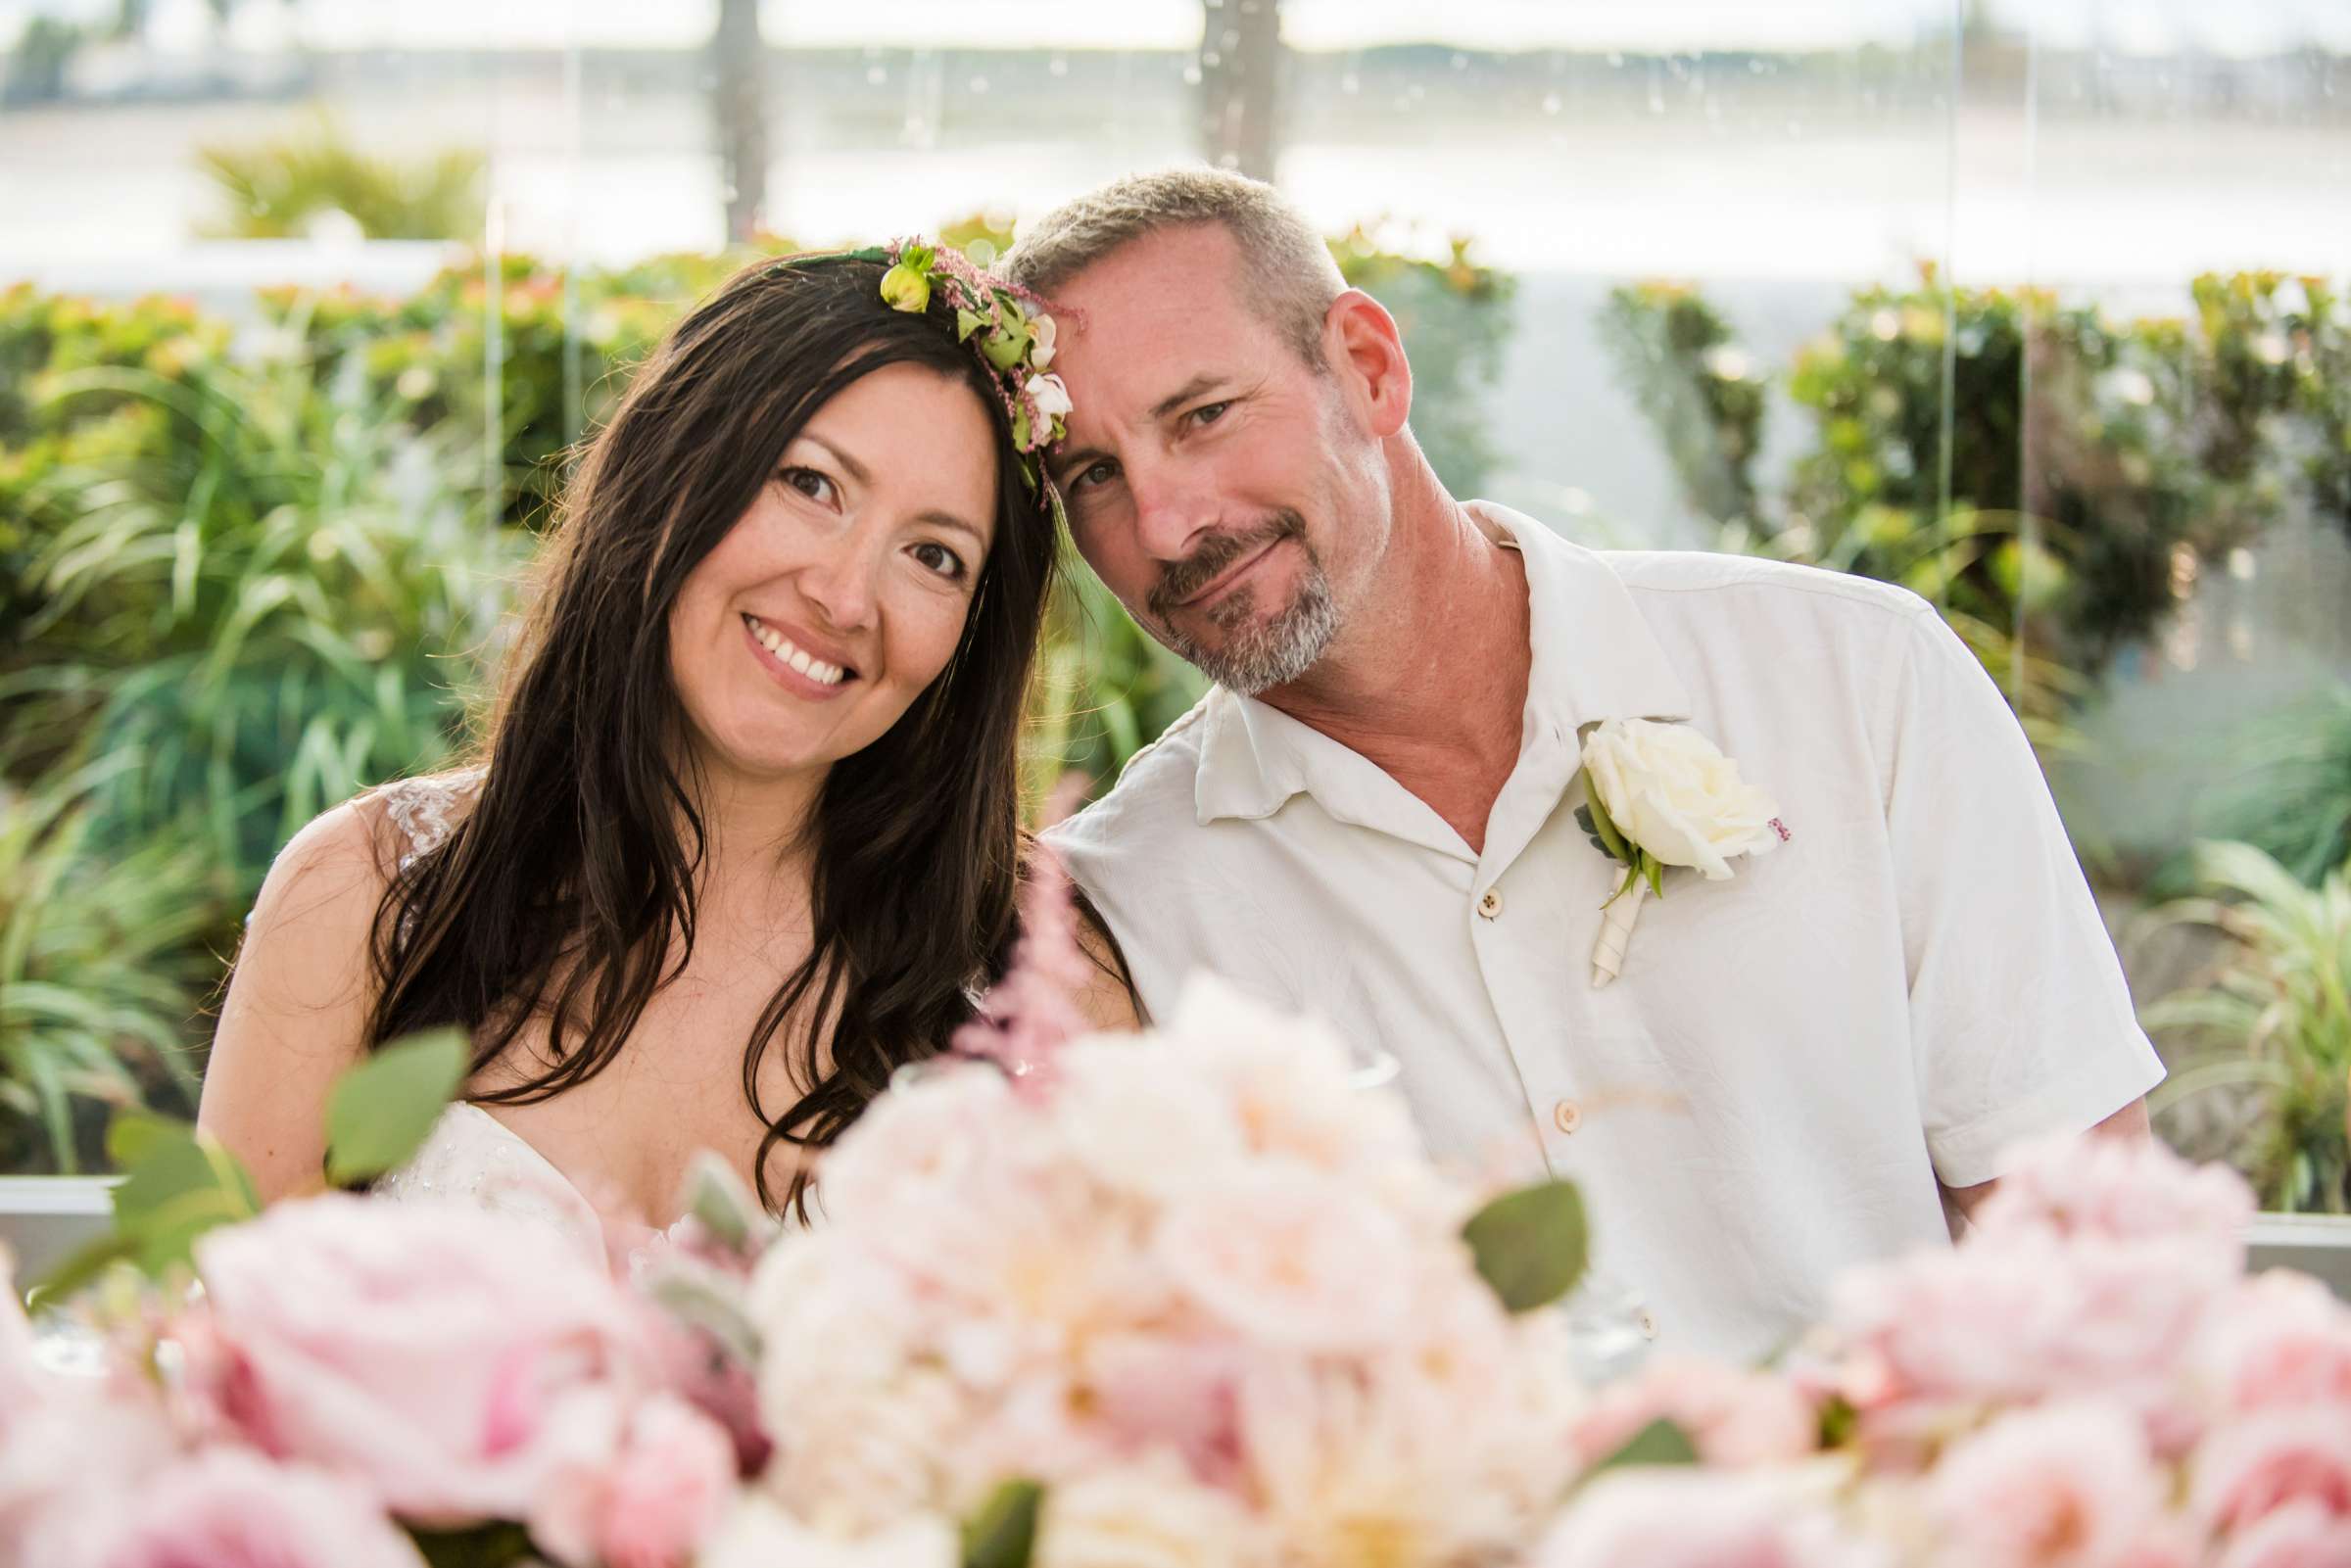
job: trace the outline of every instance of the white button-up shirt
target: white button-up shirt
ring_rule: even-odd
[[[1925,600],[1878,582],[1748,558],[1678,552],[1590,552],[1503,508],[1478,505],[1481,521],[1522,555],[1530,597],[1531,672],[1519,753],[1475,853],[1431,808],[1360,754],[1266,704],[1218,689],[1132,761],[1110,795],[1048,836],[1118,935],[1147,1010],[1165,1014],[1187,974],[1201,968],[1400,1057],[1403,1085],[1432,1154],[1486,1176],[1573,1178],[1593,1215],[1595,1267],[1654,1312],[1660,1346],[1746,1358],[1769,1353],[1822,1313],[1827,1284],[1845,1266],[1949,1239],[1939,1189],[1992,1179],[2007,1145],[2035,1133],[2090,1128],[2163,1076],[2033,754],[1994,684]],[[1690,721],[1776,801],[1793,838],[1715,883],[1676,871],[1642,911],[1620,980],[1596,990],[1590,965],[1604,902],[1621,874],[1577,826],[1580,728],[1613,716]]]

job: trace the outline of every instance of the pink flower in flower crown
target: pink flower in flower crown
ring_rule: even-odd
[[[196,1249],[219,1354],[208,1381],[229,1421],[271,1455],[311,1461],[364,1476],[397,1514],[436,1526],[523,1517],[544,1479],[618,1444],[630,1401],[649,1391],[655,1355],[641,1317],[613,1280],[556,1232],[457,1204],[383,1203],[335,1195],[274,1206],[254,1221],[208,1234]]]
[[[560,1562],[608,1568],[684,1568],[724,1518],[736,1489],[735,1444],[722,1428],[682,1400],[662,1395],[637,1406],[621,1449],[604,1463],[590,1463],[552,1477],[535,1500],[529,1522],[534,1543]]]
[[[2087,1402],[2012,1412],[1960,1442],[1943,1459],[1929,1482],[1928,1507],[1940,1528],[1949,1561],[1971,1568],[2101,1568],[2144,1537],[2161,1510],[2164,1490],[2139,1423],[2130,1411]]]
[[[1595,1463],[1609,1456],[1653,1421],[1663,1417],[1682,1429],[1707,1464],[1735,1466],[1794,1460],[1816,1451],[1819,1442],[1818,1408],[1785,1377],[1689,1358],[1666,1358],[1654,1363],[1639,1376],[1602,1391],[1576,1423],[1573,1442],[1583,1464]]]
[[[2274,1510],[2231,1540],[2216,1560],[2215,1568],[2344,1568],[2351,1563],[2351,1520],[2311,1501],[2297,1501]]]
[[[422,1568],[424,1560],[408,1535],[390,1522],[363,1483],[304,1466],[276,1464],[246,1449],[215,1449],[168,1468],[126,1498],[128,1511],[98,1553],[73,1568]]]
[[[2351,1411],[2323,1405],[2267,1409],[2216,1430],[2198,1447],[2190,1461],[2190,1510],[2215,1532],[2234,1533],[2288,1503],[2307,1500],[2336,1517],[2351,1517]]]

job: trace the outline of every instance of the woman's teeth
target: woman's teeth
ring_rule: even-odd
[[[755,617],[745,614],[744,619],[756,641],[772,654],[808,678],[827,686],[838,685],[847,674],[844,668],[816,659],[792,643],[780,633]]]

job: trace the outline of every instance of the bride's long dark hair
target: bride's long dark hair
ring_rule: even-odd
[[[685,317],[642,368],[573,477],[485,740],[479,800],[446,842],[392,879],[375,916],[371,952],[379,986],[368,1034],[373,1046],[424,1027],[455,1024],[470,1032],[478,1073],[538,1020],[548,1027],[548,1069],[477,1099],[532,1104],[585,1081],[609,1066],[655,993],[681,971],[695,940],[705,826],[668,656],[668,617],[683,582],[750,506],[808,417],[860,377],[890,364],[916,364],[967,382],[988,409],[997,436],[997,518],[959,645],[942,673],[880,739],[832,766],[803,841],[812,861],[813,948],[768,1004],[744,1047],[744,1089],[768,1130],[758,1150],[759,1197],[776,1209],[765,1167],[780,1142],[822,1147],[843,1131],[901,1063],[936,1053],[973,1013],[966,986],[1004,970],[1024,852],[1015,754],[1025,688],[1056,556],[1053,522],[1026,489],[1000,404],[942,300],[913,314],[880,301],[881,265],[842,259],[744,270]],[[779,1115],[759,1099],[759,1065],[782,1033],[799,1097]],[[805,1176],[795,1174],[784,1201],[804,1203]]]

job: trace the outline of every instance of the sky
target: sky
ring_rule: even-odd
[[[1959,0],[1284,0],[1284,36],[1302,50],[1343,50],[1401,42],[1444,42],[1474,49],[1795,50],[1850,48],[1869,42],[1903,43],[1949,26]],[[271,49],[295,36],[314,48],[519,48],[559,46],[683,48],[707,38],[716,0],[243,0],[235,27],[248,46]],[[765,34],[785,46],[1185,48],[1201,35],[1201,0],[762,0]],[[2099,46],[2123,54],[2263,54],[2307,43],[2351,53],[2351,0],[1993,0],[1993,17],[2009,26],[2030,23],[2052,47]],[[119,0],[0,0],[0,39],[13,38],[36,13],[101,24],[115,16]],[[153,33],[159,43],[198,46],[211,30],[205,0],[152,0]]]

